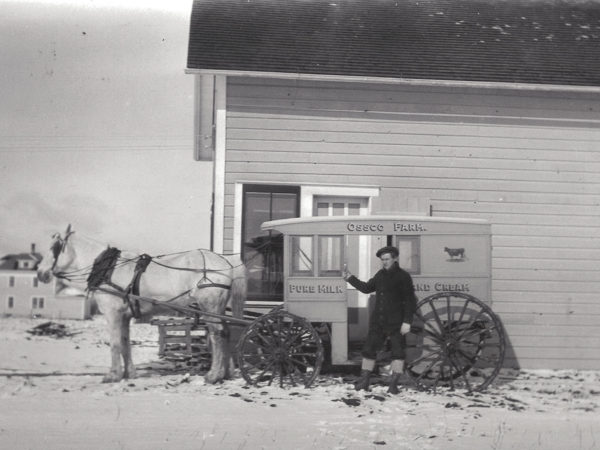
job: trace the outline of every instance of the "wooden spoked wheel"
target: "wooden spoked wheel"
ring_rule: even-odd
[[[458,292],[442,292],[426,298],[418,303],[411,334],[407,335],[407,359],[406,372],[420,388],[435,389],[439,386],[447,386],[453,389],[464,389],[468,391],[482,391],[494,380],[503,364],[505,352],[505,339],[503,329],[499,319],[485,303],[470,295]]]
[[[279,309],[258,318],[243,333],[238,344],[237,353],[238,365],[242,375],[248,384],[256,386],[269,386],[275,383],[282,387],[302,385],[308,388],[319,374],[323,360],[323,347],[319,335],[308,321],[300,317]]]

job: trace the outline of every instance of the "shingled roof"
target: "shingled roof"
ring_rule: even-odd
[[[196,70],[327,75],[351,77],[376,77],[402,79],[516,83],[600,87],[600,1],[495,0],[195,0],[192,11],[187,66],[192,73]]]

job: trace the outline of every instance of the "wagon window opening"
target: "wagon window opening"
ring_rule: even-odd
[[[319,276],[324,277],[337,277],[342,275],[342,267],[344,259],[344,236],[319,236]]]
[[[242,246],[241,251],[243,260],[248,268],[248,300],[283,301],[283,238],[280,232],[274,231],[262,231],[260,227],[263,222],[274,220],[299,217],[299,202],[300,188],[295,186],[259,185],[244,185],[242,212]]]
[[[313,276],[313,247],[312,243],[313,239],[312,236],[291,236],[291,271],[292,276]]]
[[[399,252],[399,256],[398,260],[399,266],[411,274],[420,274],[420,241],[419,236],[396,236],[396,246]]]

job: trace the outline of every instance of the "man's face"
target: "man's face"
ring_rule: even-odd
[[[382,262],[383,269],[389,270],[397,260],[397,258],[392,256],[393,255],[389,253],[385,253],[380,256],[381,263]]]

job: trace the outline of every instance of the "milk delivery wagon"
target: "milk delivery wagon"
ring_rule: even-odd
[[[407,337],[406,371],[419,387],[432,388],[442,385],[475,391],[485,389],[493,380],[502,366],[505,350],[504,334],[499,318],[491,311],[491,245],[490,224],[483,220],[431,217],[387,216],[327,216],[277,220],[263,223],[262,229],[282,232],[284,247],[284,309],[289,313],[303,318],[317,329],[328,328],[326,356],[333,365],[355,364],[359,359],[349,357],[349,351],[364,341],[368,328],[368,317],[373,298],[360,293],[347,284],[341,276],[344,264],[361,279],[366,280],[380,270],[380,261],[373,255],[377,249],[386,245],[394,245],[399,249],[399,265],[411,274],[419,301],[411,330]],[[307,370],[317,374],[323,361],[320,357],[310,359],[311,363]]]

